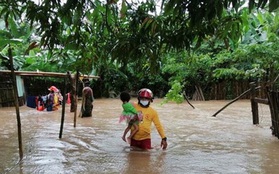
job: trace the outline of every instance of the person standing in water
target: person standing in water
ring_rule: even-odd
[[[80,116],[83,117],[90,117],[92,116],[93,104],[94,99],[93,95],[93,91],[89,85],[91,84],[89,83],[91,82],[87,81],[83,84],[85,84],[85,86],[82,91],[82,103]]]
[[[166,149],[168,145],[167,142],[167,138],[165,134],[164,129],[160,121],[157,111],[150,106],[150,105],[154,98],[151,90],[146,88],[144,88],[138,91],[138,102],[135,106],[135,107],[138,112],[142,112],[143,116],[143,119],[139,125],[139,129],[138,130],[133,137],[132,137],[130,146],[132,147],[136,147],[145,150],[152,149],[151,144],[151,127],[152,123],[154,124],[158,132],[162,139],[161,140],[161,145],[162,149]]]

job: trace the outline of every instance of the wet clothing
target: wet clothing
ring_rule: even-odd
[[[121,115],[120,116],[119,123],[125,120],[126,120],[127,123],[129,123],[129,125],[138,124],[139,124],[139,123],[142,119],[142,114],[138,113],[136,109],[135,108],[132,103],[128,102],[123,104],[122,105],[123,110]]]
[[[143,149],[152,149],[151,144],[151,139],[137,140],[131,139],[131,144],[129,144],[133,147],[137,147]]]
[[[53,94],[52,92],[48,94],[47,99],[47,111],[52,111],[53,110],[54,98],[54,92]]]
[[[93,90],[89,87],[84,87],[82,93],[82,100],[81,113],[81,117],[90,117],[92,116],[93,104],[94,99],[93,94]]]
[[[54,110],[58,110],[59,107],[61,103],[60,104],[60,100],[59,95],[61,95],[60,92],[55,92],[54,95],[53,109]]]
[[[59,100],[58,95],[57,93],[54,93],[54,104],[57,105],[59,104]]]
[[[150,106],[146,108],[141,107],[139,104],[136,104],[135,107],[138,112],[142,112],[143,116],[143,119],[139,125],[139,130],[133,137],[131,143],[131,147],[133,142],[133,140],[139,141],[143,140],[142,141],[141,143],[137,142],[136,144],[136,146],[134,142],[133,146],[134,144],[135,146],[141,148],[139,144],[144,144],[145,147],[149,147],[147,149],[151,148],[151,142],[150,140],[150,144],[146,145],[146,142],[145,140],[150,139],[151,139],[151,127],[153,122],[161,138],[165,138],[166,137],[165,134],[163,127],[159,119],[157,111],[155,110],[151,107]]]
[[[44,102],[42,97],[40,96],[38,96],[37,99],[36,104],[37,102],[37,110],[42,111],[45,109],[44,106]]]

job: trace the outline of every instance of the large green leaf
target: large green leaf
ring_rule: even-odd
[[[6,39],[0,38],[0,48],[2,48],[9,44],[18,44],[22,43],[22,39]]]

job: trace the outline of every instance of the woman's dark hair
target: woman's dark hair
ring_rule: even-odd
[[[120,97],[121,101],[124,102],[129,102],[131,97],[130,98],[130,94],[126,92],[121,92]]]

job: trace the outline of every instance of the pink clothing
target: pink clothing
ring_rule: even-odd
[[[119,122],[120,123],[124,121],[125,119],[128,124],[130,121],[134,119],[136,120],[133,120],[137,122],[138,122],[142,121],[143,117],[142,113],[140,111],[139,113],[131,115],[122,115],[124,114],[120,115]],[[135,118],[136,116],[137,118],[136,119]]]

